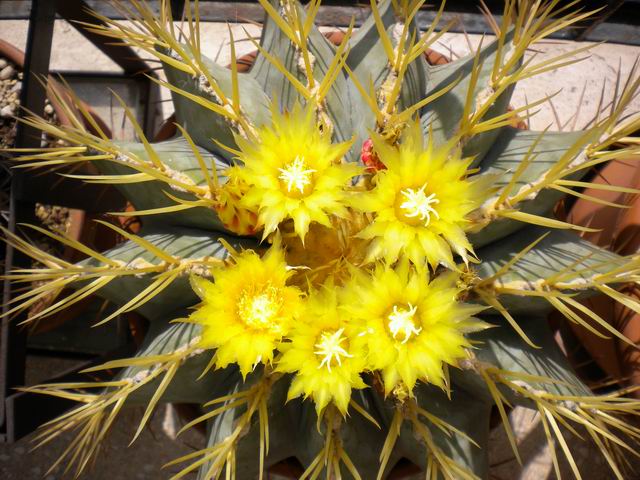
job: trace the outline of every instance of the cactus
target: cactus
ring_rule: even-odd
[[[623,257],[582,240],[578,232],[590,230],[555,219],[551,209],[565,195],[582,196],[583,186],[640,194],[614,185],[590,184],[584,177],[592,167],[638,148],[618,143],[640,127],[640,120],[624,112],[640,85],[636,70],[618,88],[620,96],[587,130],[573,132],[525,131],[511,126],[548,98],[511,110],[510,97],[516,82],[571,64],[585,48],[542,61],[523,56],[534,43],[593,14],[551,1],[506,0],[501,21],[488,17],[496,37],[468,56],[437,67],[426,64],[425,53],[450,25],[440,28],[444,2],[426,32],[417,29],[416,16],[424,0],[371,0],[371,16],[356,30],[352,22],[339,45],[331,45],[313,23],[321,1],[312,0],[305,9],[295,0],[259,0],[267,15],[251,70],[240,74],[232,37],[230,69],[214,64],[200,49],[198,4],[187,2],[183,30],[175,27],[166,1],[157,14],[141,0],[118,6],[133,23],[123,24],[101,17],[105,25],[87,28],[150,53],[162,63],[168,80],[155,80],[172,92],[178,131],[172,140],[151,144],[136,124],[140,143],[117,142],[88,132],[79,121],[71,127],[54,126],[33,115],[22,120],[67,143],[16,155],[17,167],[52,169],[91,161],[100,173],[70,176],[92,183],[114,184],[130,200],[144,224],[137,235],[107,223],[127,240],[112,250],[98,253],[57,233],[47,234],[89,256],[76,265],[55,258],[6,230],[6,241],[42,264],[43,268],[11,272],[12,282],[42,285],[13,299],[10,315],[22,311],[41,298],[71,286],[75,289],[26,321],[36,321],[95,293],[119,307],[99,323],[135,310],[152,324],[135,357],[113,360],[92,370],[119,369],[113,380],[94,383],[39,385],[27,390],[76,400],[82,405],[42,428],[38,438],[43,445],[67,429],[77,431],[77,438],[60,459],[79,474],[85,470],[122,407],[144,406],[139,433],[160,401],[202,404],[202,415],[185,426],[206,423],[207,447],[170,463],[181,467],[174,480],[196,471],[198,478],[263,478],[268,466],[294,456],[306,467],[302,478],[386,478],[399,459],[408,459],[426,472],[426,478],[471,479],[488,477],[487,448],[490,410],[497,408],[517,457],[506,408],[517,404],[539,411],[559,477],[557,445],[578,479],[582,477],[559,426],[579,432],[598,446],[616,478],[624,479],[621,459],[640,432],[620,417],[640,414],[640,402],[626,398],[624,389],[596,396],[576,377],[552,337],[545,318],[552,308],[596,335],[625,337],[577,300],[599,291],[637,312],[640,305],[618,288],[637,281],[637,256]]]

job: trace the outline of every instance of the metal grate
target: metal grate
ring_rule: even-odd
[[[634,45],[640,45],[640,0],[584,0],[579,4],[586,10],[601,9],[603,10],[577,28],[566,29],[551,37],[584,41],[604,41]],[[228,22],[263,22],[263,11],[256,0],[232,1],[219,1],[199,0],[202,21]],[[356,25],[366,17],[368,1],[324,0],[318,16],[318,23],[324,25],[347,26],[352,17],[356,17]],[[448,0],[444,22],[456,16],[461,19],[459,26],[451,31],[462,32],[462,25],[468,33],[490,33],[488,26],[478,8],[479,2],[467,0]],[[28,19],[30,10],[31,0],[0,0],[0,19]],[[86,0],[86,4],[100,13],[111,18],[120,18],[119,13],[103,0]],[[490,10],[499,18],[504,4],[504,0],[484,0]],[[419,21],[422,26],[429,25],[434,16],[433,6],[420,13]],[[146,0],[157,11],[160,0]],[[73,8],[74,0],[56,2],[60,4],[66,4]],[[181,0],[176,3],[175,12],[179,11]],[[559,5],[571,3],[564,0]],[[437,0],[427,4],[438,4]]]
[[[18,316],[9,318],[5,317],[0,322],[0,441],[15,441],[31,432],[38,426],[73,406],[72,402],[23,392],[17,392],[16,387],[24,386],[27,345],[26,330],[18,325],[24,317]],[[26,110],[42,114],[44,109],[46,92],[38,80],[48,74],[54,22],[57,13],[75,25],[74,21],[97,21],[88,15],[85,3],[81,0],[33,0],[33,2],[11,1],[0,1],[0,10],[18,12],[22,8],[28,8],[29,25],[20,105]],[[6,222],[9,230],[15,233],[18,223],[34,223],[35,202],[54,204],[83,210],[87,212],[98,212],[118,210],[124,206],[124,199],[116,192],[107,195],[102,189],[71,180],[60,181],[60,176],[53,174],[31,175],[27,177],[19,171],[14,171],[10,178],[9,203]],[[86,38],[97,46],[124,69],[124,75],[142,83],[141,87],[149,113],[155,102],[148,99],[155,97],[156,84],[138,73],[151,71],[132,49],[110,45],[104,38],[83,32]],[[130,345],[125,342],[114,342],[113,351],[87,362],[80,367],[48,381],[63,382],[83,378],[79,371],[94,363],[101,363],[108,359],[131,353]],[[18,128],[15,144],[17,148],[31,148],[40,146],[41,133],[21,123]],[[30,267],[29,258],[7,245],[4,268],[8,271],[16,267]],[[9,310],[7,304],[13,293],[6,281],[3,287],[3,313]],[[144,124],[148,132],[153,124],[153,117],[149,114]]]

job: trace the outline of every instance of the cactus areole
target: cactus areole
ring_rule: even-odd
[[[72,428],[79,436],[60,459],[80,474],[88,465],[122,407],[142,405],[146,408],[137,436],[160,401],[202,404],[202,415],[184,427],[206,422],[206,447],[170,463],[174,480],[197,471],[197,478],[261,479],[272,465],[294,456],[306,469],[301,478],[386,479],[400,459],[411,461],[431,479],[488,479],[488,428],[491,408],[500,414],[517,457],[517,446],[506,415],[506,404],[537,409],[555,459],[561,449],[577,479],[581,475],[558,425],[568,425],[595,441],[616,478],[625,478],[616,460],[638,430],[619,417],[640,414],[640,404],[617,391],[594,395],[572,372],[546,325],[546,315],[555,307],[571,321],[600,335],[625,337],[576,299],[598,291],[639,312],[640,305],[618,287],[637,281],[638,257],[622,257],[580,239],[580,227],[553,218],[552,209],[560,198],[590,184],[581,178],[593,167],[621,154],[638,154],[637,146],[618,146],[640,123],[624,114],[640,83],[636,68],[619,87],[619,97],[585,130],[568,132],[520,130],[511,126],[547,99],[510,109],[510,97],[516,83],[567,65],[567,53],[542,59],[526,54],[536,42],[593,14],[547,2],[506,0],[502,18],[490,20],[493,31],[471,55],[437,66],[428,65],[424,54],[450,26],[442,23],[443,4],[431,25],[416,24],[423,0],[371,0],[371,14],[357,30],[350,25],[339,45],[330,44],[315,26],[320,0],[302,6],[295,0],[259,0],[266,15],[253,67],[239,71],[233,37],[230,68],[217,65],[201,51],[198,3],[186,2],[183,26],[177,29],[166,1],[156,13],[143,0],[119,6],[131,22],[110,20],[89,29],[154,55],[163,65],[175,108],[177,131],[175,138],[152,145],[135,124],[140,142],[119,142],[83,129],[79,122],[69,127],[54,126],[33,115],[24,120],[65,144],[17,155],[18,166],[56,169],[91,161],[99,174],[79,176],[82,180],[116,185],[135,207],[144,227],[137,235],[114,226],[126,242],[101,253],[51,233],[89,256],[76,265],[56,259],[8,231],[5,240],[40,262],[41,268],[11,272],[12,282],[38,282],[38,287],[18,297],[9,312],[19,312],[46,295],[76,288],[28,320],[41,320],[95,292],[117,307],[101,323],[133,309],[150,321],[150,329],[136,356],[112,361],[94,369],[120,369],[112,382],[31,386],[30,391],[75,399],[81,406],[42,428],[43,443]]]

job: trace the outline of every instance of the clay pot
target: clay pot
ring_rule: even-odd
[[[600,246],[622,255],[636,254],[640,248],[640,196],[587,188],[583,193],[600,199],[631,206],[627,209],[604,206],[582,199],[577,199],[566,214],[566,220],[575,224],[595,228],[600,231],[589,233],[583,233],[582,237]],[[640,351],[617,338],[603,339],[572,322],[567,322],[572,332],[597,365],[610,377],[617,380],[624,385],[640,386]],[[607,296],[599,295],[582,302],[635,343],[640,342],[640,315],[621,305]],[[598,172],[592,182],[596,184],[605,184],[640,189],[640,170],[637,166],[640,156],[633,156],[610,161]],[[640,299],[640,291],[633,284],[623,288],[622,291],[633,298]],[[639,391],[632,394],[640,399]]]
[[[67,234],[72,238],[99,251],[111,248],[121,241],[119,237],[114,231],[95,222],[101,216],[84,212],[78,209],[69,209],[69,214]],[[62,98],[75,117],[83,119],[85,128],[93,134],[98,133],[90,122],[86,121],[78,109],[74,107],[73,100],[67,89],[57,81],[49,74],[47,82],[47,96],[57,118],[58,123],[64,126],[73,126],[67,111],[57,98]],[[83,313],[89,304],[93,301],[92,296],[44,320],[36,323],[30,333],[35,334],[52,330]],[[0,57],[5,58],[12,63],[20,71],[24,70],[25,54],[21,50],[4,40],[0,39]],[[111,138],[111,131],[105,122],[86,103],[82,102],[82,107],[105,134]],[[62,258],[70,262],[77,262],[87,256],[67,246],[62,253]],[[93,165],[88,164],[82,167],[81,173],[98,173]],[[123,218],[120,223],[131,222],[131,218]],[[39,308],[44,308],[48,305],[43,303]],[[64,295],[72,292],[68,291],[61,294]]]

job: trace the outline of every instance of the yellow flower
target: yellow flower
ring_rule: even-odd
[[[365,225],[366,219],[364,214],[350,210],[347,217],[343,218],[332,217],[332,227],[328,228],[319,224],[312,224],[304,244],[299,237],[293,235],[289,229],[289,225],[284,225],[282,229],[282,238],[288,264],[305,266],[306,268],[297,270],[296,276],[292,279],[292,283],[304,287],[308,285],[319,286],[324,284],[330,276],[336,285],[340,285],[349,278],[349,272],[348,265],[361,264],[364,260],[366,249],[366,241],[354,237]]]
[[[329,283],[311,294],[301,315],[301,320],[294,327],[288,336],[289,342],[281,344],[280,351],[284,353],[278,362],[277,371],[297,374],[292,381],[288,395],[289,400],[302,395],[313,398],[318,416],[332,400],[342,413],[346,414],[353,388],[364,388],[366,385],[360,376],[366,365],[364,342],[359,329],[346,318],[338,306],[336,288]]]
[[[386,169],[377,172],[373,180],[375,185],[373,189],[355,197],[353,203],[354,208],[375,214],[372,223],[359,234],[361,238],[371,240],[367,261],[383,259],[388,263],[393,263],[402,255],[407,256],[416,266],[421,267],[428,263],[435,269],[439,263],[455,270],[452,250],[468,262],[468,252],[474,253],[465,235],[466,216],[480,206],[487,193],[484,184],[466,178],[470,159],[460,159],[458,149],[447,146],[435,149],[430,145],[425,146],[420,125],[416,122],[407,128],[407,133],[399,147],[390,146],[379,136],[373,135],[373,141],[376,152]]]
[[[297,316],[302,302],[300,289],[286,285],[292,273],[287,267],[282,250],[278,246],[274,246],[261,258],[252,249],[236,255],[234,265],[213,271],[214,283],[199,277],[192,277],[192,286],[203,302],[191,316],[189,320],[203,325],[201,348],[216,348],[216,368],[223,368],[232,363],[237,363],[244,377],[259,363],[270,364],[273,359],[273,352],[290,329]]]
[[[364,337],[368,347],[368,368],[382,371],[386,395],[402,382],[411,392],[418,379],[445,388],[444,364],[455,365],[456,361],[465,355],[464,348],[470,346],[463,333],[484,329],[486,324],[472,316],[484,308],[457,302],[459,290],[456,285],[458,276],[455,272],[446,272],[429,282],[425,270],[419,273],[405,260],[394,269],[378,264],[371,274],[359,270],[353,272],[354,277],[343,291],[341,301],[344,310],[356,320],[363,322],[366,333]]]
[[[340,163],[344,155],[350,147],[350,142],[332,144],[330,134],[319,129],[313,108],[303,108],[296,104],[290,113],[280,114],[274,106],[272,126],[259,129],[258,133],[259,141],[255,144],[238,137],[237,142],[240,148],[239,159],[243,162],[242,177],[250,185],[241,202],[248,208],[258,211],[259,226],[264,226],[263,238],[277,229],[279,223],[292,218],[296,234],[303,240],[312,221],[330,227],[330,215],[345,216],[346,210],[343,200],[350,179],[360,172],[360,166]]]
[[[223,224],[228,230],[239,235],[251,235],[255,233],[258,221],[256,212],[247,209],[240,204],[241,199],[250,187],[239,177],[239,167],[235,166],[227,169],[225,173],[228,178],[227,182],[216,193],[216,197],[215,210]]]

